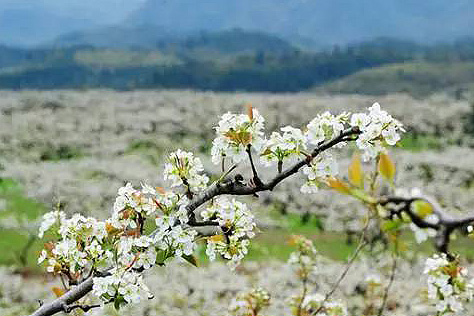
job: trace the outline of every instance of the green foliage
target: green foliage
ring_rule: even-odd
[[[66,144],[62,144],[58,146],[49,146],[43,150],[40,154],[40,160],[45,161],[53,161],[66,160],[70,159],[79,158],[83,156],[81,149],[75,146],[71,146]]]
[[[39,252],[42,248],[42,242],[37,239],[32,240],[28,233],[36,234],[36,230],[30,231],[22,226],[22,223],[26,225],[33,222],[45,212],[45,206],[25,196],[21,187],[15,181],[8,179],[0,179],[0,200],[5,202],[4,208],[0,212],[0,228],[4,221],[10,222],[14,221],[21,226],[8,225],[9,228],[1,228],[2,234],[2,238],[0,238],[0,265],[26,265],[32,269],[37,270],[36,262]]]
[[[425,150],[440,150],[443,148],[443,144],[442,140],[438,137],[431,135],[416,134],[406,133],[399,143],[400,147],[406,150],[417,152]]]
[[[424,46],[412,43],[388,39],[380,39],[320,52],[302,51],[277,37],[262,33],[246,32],[239,29],[214,33],[203,33],[187,38],[168,38],[158,41],[155,48],[143,49],[95,48],[88,46],[48,49],[16,49],[0,47],[0,88],[15,89],[54,89],[103,87],[124,90],[139,88],[189,88],[205,90],[233,91],[237,90],[258,91],[300,91],[322,86],[318,91],[335,92],[379,94],[390,92],[405,92],[417,95],[425,95],[439,89],[456,89],[474,82],[474,41],[466,41],[461,44]]]
[[[437,91],[449,89],[451,90],[460,88],[474,82],[474,62],[437,63],[419,62],[407,62],[379,67],[372,69],[365,69],[339,80],[330,83],[317,89],[317,91],[345,93],[355,93],[377,95],[392,93],[407,93],[415,96],[422,97]]]

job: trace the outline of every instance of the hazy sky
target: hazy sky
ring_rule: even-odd
[[[145,0],[0,0],[0,11],[13,8],[38,7],[36,6],[46,8],[60,15],[73,16],[79,18],[100,20],[105,23],[117,22],[127,16],[132,11],[138,8]]]

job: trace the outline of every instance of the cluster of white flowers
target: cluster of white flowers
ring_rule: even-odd
[[[323,182],[327,179],[336,176],[338,173],[338,166],[337,162],[333,159],[332,155],[327,153],[323,153],[312,160],[310,164],[302,168],[303,173],[307,176],[308,180],[305,182],[301,188],[301,193],[313,193],[317,192],[320,185]]]
[[[463,303],[471,300],[474,293],[474,279],[467,281],[467,269],[460,267],[457,260],[449,260],[445,254],[436,254],[426,260],[424,273],[428,275],[428,298],[436,300],[436,310],[443,315],[450,315],[457,314],[463,311]]]
[[[251,145],[257,152],[261,151],[265,144],[264,133],[264,119],[256,109],[251,109],[250,115],[242,114],[237,114],[227,113],[222,116],[217,127],[215,127],[217,136],[214,140],[211,152],[213,164],[219,164],[223,158],[230,158],[234,163],[238,163],[246,159],[246,150],[248,145]]]
[[[126,228],[136,229],[140,220],[139,216],[147,216],[153,214],[156,210],[157,206],[152,197],[142,191],[135,189],[129,182],[118,190],[118,195],[114,204],[111,224],[118,229],[128,229]],[[149,189],[144,191],[148,193]]]
[[[264,151],[261,155],[261,162],[266,166],[271,166],[279,163],[283,163],[284,159],[289,159],[293,157],[298,157],[301,153],[307,149],[307,139],[301,130],[290,126],[286,126],[280,129],[284,133],[282,134],[275,132],[272,133],[269,140],[266,142]]]
[[[218,253],[227,259],[230,259],[229,264],[232,268],[238,264],[248,251],[249,239],[255,236],[254,230],[256,226],[253,215],[247,207],[247,205],[238,201],[224,197],[217,197],[206,209],[201,212],[201,215],[204,220],[216,220],[223,231],[224,236],[219,235],[208,238],[207,248],[206,252],[210,259],[213,261]]]
[[[261,315],[261,310],[262,310],[270,305],[270,295],[268,291],[263,288],[259,287],[246,292],[239,293],[229,306],[229,311],[232,315],[239,316],[254,316]]]
[[[324,295],[317,293],[313,293],[315,294],[306,295],[303,300],[301,304],[302,309],[309,315],[321,308],[318,315],[325,316],[347,316],[348,314],[345,306],[340,301],[336,300],[329,300],[324,303]],[[323,305],[322,309],[321,305]]]
[[[395,145],[400,139],[400,133],[405,131],[401,123],[390,115],[385,111],[381,109],[379,103],[374,103],[369,109],[369,113],[356,113],[351,116],[350,124],[359,128],[362,133],[359,136],[356,142],[358,148],[364,152],[363,159],[367,160],[375,158],[383,149],[384,142],[391,146]]]
[[[179,149],[177,151],[170,154],[168,158],[168,163],[165,164],[164,171],[164,179],[171,182],[171,187],[187,186],[193,192],[199,192],[206,188],[209,181],[208,176],[201,174],[204,170],[203,165],[200,159],[196,157],[190,152],[186,152]]]
[[[73,275],[83,270],[100,269],[111,263],[112,257],[112,252],[103,250],[100,244],[107,235],[106,227],[106,223],[90,217],[87,218],[77,213],[71,218],[67,220],[63,212],[53,211],[44,215],[44,221],[41,225],[40,230],[40,235],[54,227],[56,222],[60,222],[54,233],[60,236],[60,240],[55,244],[48,243],[42,251],[38,260],[39,264],[47,259],[47,271],[56,274],[61,272]]]
[[[318,145],[325,140],[332,138],[338,135],[344,130],[344,123],[348,120],[349,113],[345,112],[337,116],[332,115],[331,113],[326,111],[322,114],[317,115],[307,126],[306,136],[309,142],[313,145]]]
[[[42,221],[40,225],[39,230],[38,236],[39,238],[43,238],[45,232],[49,230],[53,225],[57,223],[60,224],[64,221],[66,216],[64,212],[60,211],[53,211],[47,213],[43,215]]]
[[[307,278],[310,274],[315,272],[317,267],[316,262],[317,252],[311,240],[310,240],[303,236],[297,235],[291,237],[290,242],[291,245],[295,246],[297,250],[291,253],[287,263],[296,270],[296,274],[301,278]]]
[[[136,272],[126,270],[124,271],[117,269],[107,276],[94,278],[92,293],[106,302],[113,300],[116,306],[126,303],[138,303],[142,301],[143,297],[152,298],[153,296],[143,280],[142,276]]]

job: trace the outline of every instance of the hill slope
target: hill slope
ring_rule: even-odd
[[[417,96],[424,96],[440,90],[460,90],[470,87],[474,87],[474,62],[444,63],[435,63],[420,62],[416,63],[405,63],[383,66],[371,69],[365,69],[340,79],[317,88],[315,90],[320,92],[337,93],[362,94],[370,94],[377,95],[400,92],[408,93]]]

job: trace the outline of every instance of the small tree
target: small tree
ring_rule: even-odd
[[[123,305],[140,301],[153,296],[144,282],[142,273],[156,265],[164,266],[174,258],[181,258],[193,264],[197,241],[204,239],[207,244],[206,254],[213,261],[218,255],[227,260],[230,267],[235,268],[245,256],[256,227],[253,214],[245,204],[231,196],[256,195],[263,191],[272,191],[280,182],[301,171],[307,178],[301,189],[302,193],[314,194],[323,186],[358,199],[368,207],[365,231],[370,221],[375,220],[389,234],[396,237],[397,228],[408,218],[419,229],[429,228],[435,230],[438,249],[445,254],[437,267],[452,263],[454,258],[448,253],[449,237],[454,229],[471,222],[474,218],[456,219],[447,216],[433,200],[423,196],[378,195],[377,182],[380,175],[393,184],[395,167],[386,153],[386,147],[397,144],[403,131],[402,124],[380,108],[376,102],[364,113],[332,115],[328,112],[318,115],[302,130],[287,125],[266,138],[264,131],[264,119],[257,110],[248,105],[248,114],[224,114],[215,129],[216,133],[211,152],[213,163],[221,165],[222,175],[211,183],[199,158],[188,152],[179,150],[170,154],[164,168],[164,178],[171,187],[167,189],[142,184],[140,189],[134,188],[130,183],[119,189],[111,218],[104,221],[76,214],[69,218],[62,212],[57,210],[44,215],[39,235],[50,238],[37,262],[46,264],[47,270],[63,279],[65,293],[52,302],[43,304],[32,316],[48,315],[80,309],[84,311],[112,302],[117,310]],[[355,143],[364,161],[376,159],[378,168],[369,175],[363,172],[359,156],[355,156],[349,170],[349,183],[338,177],[338,165],[331,151],[346,146],[351,142]],[[295,301],[295,316],[314,314],[330,309],[327,301],[335,288],[322,299],[310,301],[306,296],[306,280],[302,277],[304,292]],[[256,153],[264,166],[274,167],[276,172],[273,178],[266,180],[260,178],[255,161]],[[252,174],[247,180],[242,174],[234,174],[237,164],[249,163]],[[267,296],[260,290],[247,297],[257,300],[262,308],[267,302]],[[100,300],[101,304],[89,305],[81,304],[80,300],[89,293]],[[205,226],[213,227],[219,232],[209,236],[201,236],[196,228]],[[306,241],[298,240],[299,254],[308,255]],[[354,260],[365,242],[361,237],[361,242],[350,262]],[[445,310],[454,309],[452,303],[447,303]],[[340,282],[349,268],[349,264],[336,284]],[[420,206],[421,200],[430,206]],[[255,312],[255,304],[249,309]]]

